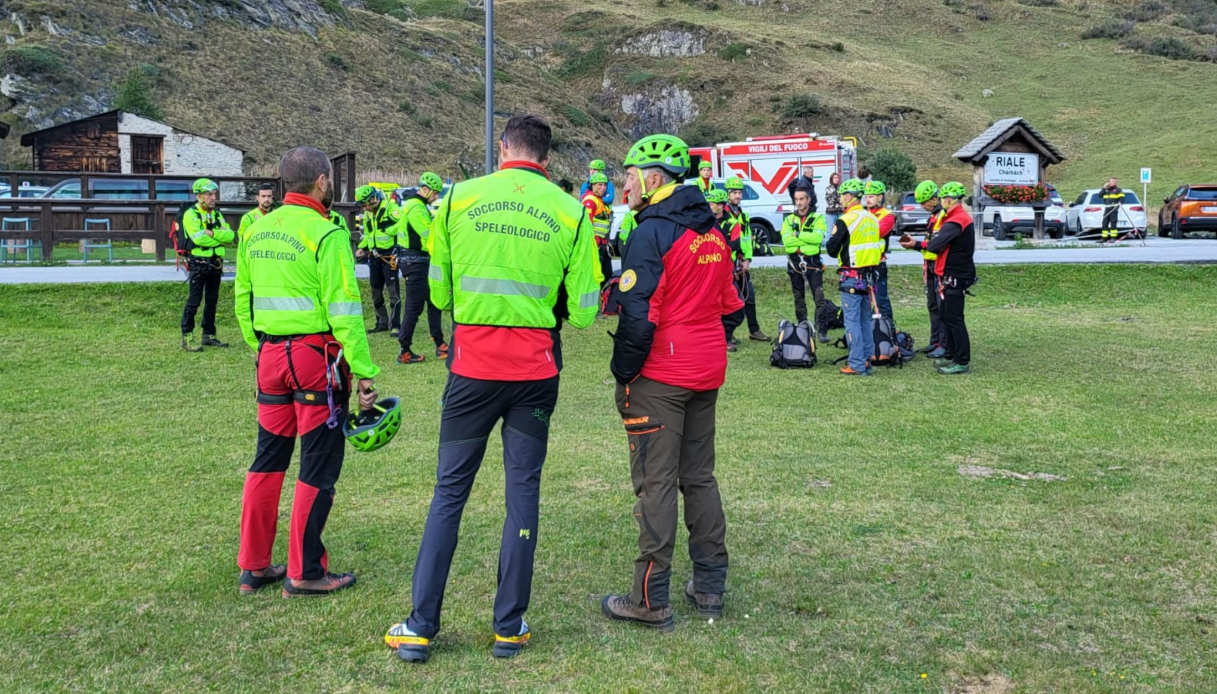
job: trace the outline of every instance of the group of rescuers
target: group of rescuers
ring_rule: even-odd
[[[514,657],[533,635],[523,616],[529,605],[539,525],[540,482],[562,363],[560,327],[587,328],[599,313],[602,282],[596,228],[587,208],[548,180],[551,128],[541,117],[511,117],[502,132],[497,172],[453,185],[432,217],[426,208],[441,186],[428,174],[396,224],[382,226],[381,201],[364,203],[365,252],[374,253],[397,241],[404,246],[407,282],[417,282],[411,260],[426,237],[426,287],[431,308],[453,312],[454,330],[447,352],[448,379],[443,394],[434,491],[413,571],[412,610],[383,637],[402,660],[425,662],[440,626],[440,612],[463,512],[493,428],[501,420],[506,505],[493,610],[493,656]],[[745,310],[732,253],[748,227],[730,201],[680,182],[691,161],[684,141],[664,134],[644,137],[630,148],[623,162],[622,199],[634,216],[617,286],[619,317],[609,368],[616,382],[615,403],[627,436],[639,534],[631,590],[601,599],[604,616],[666,631],[675,627],[669,583],[677,529],[677,490],[683,497],[693,576],[683,584],[683,596],[698,616],[722,617],[727,575],[726,523],[714,470],[717,394],[725,378],[724,320]],[[245,596],[282,581],[284,597],[328,595],[354,585],[354,574],[332,572],[322,537],[345,454],[342,422],[354,393],[360,413],[379,405],[374,380],[380,371],[371,358],[349,229],[331,210],[334,174],[328,156],[313,147],[296,147],[282,156],[279,172],[286,192],[282,206],[256,209],[240,226],[234,296],[242,339],[256,352],[257,443],[242,493],[238,587]],[[879,280],[879,222],[863,206],[864,184],[853,179],[839,185],[843,209],[828,247],[842,259],[842,285],[854,287]],[[954,259],[970,254],[971,221],[959,205],[963,186],[923,184],[916,195],[927,207],[942,202],[928,243],[902,239],[904,246],[935,253],[935,286],[966,287]],[[789,247],[793,267],[818,266],[820,222],[812,221],[811,191],[798,189]],[[215,184],[205,181],[195,187],[200,203],[186,224],[198,247],[219,254],[234,232],[215,223]],[[301,438],[301,460],[290,517],[286,565],[271,562],[281,490],[297,437]],[[967,366],[966,332],[954,337],[946,319],[949,350]],[[942,302],[941,315],[962,314],[962,295]],[[376,329],[389,324],[378,309]],[[608,183],[595,177],[589,189]]]

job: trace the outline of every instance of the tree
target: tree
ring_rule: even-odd
[[[912,190],[917,181],[916,174],[916,168],[909,156],[896,148],[882,148],[866,159],[865,165],[870,171],[874,179],[883,182],[890,193],[898,194],[903,191]]]
[[[165,115],[153,99],[149,78],[145,70],[137,68],[130,71],[119,89],[114,108],[155,120],[163,120]]]

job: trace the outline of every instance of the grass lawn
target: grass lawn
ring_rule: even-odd
[[[235,561],[241,488],[255,437],[251,354],[242,346],[190,355],[177,349],[176,326],[186,288],[180,284],[0,287],[0,340],[3,542],[11,571],[0,635],[1,691],[455,691],[1204,692],[1217,691],[1217,435],[1213,266],[1041,266],[986,268],[967,309],[974,343],[973,374],[950,378],[934,375],[924,359],[869,379],[846,379],[825,363],[841,353],[828,347],[812,371],[770,370],[767,346],[748,342],[734,355],[719,402],[718,474],[725,503],[731,564],[726,618],[709,625],[679,604],[675,634],[662,635],[603,619],[597,599],[628,587],[636,540],[625,438],[612,404],[605,319],[586,331],[564,330],[566,363],[545,472],[537,568],[529,619],[536,636],[520,658],[500,663],[489,655],[503,484],[496,439],[467,508],[433,660],[421,667],[402,663],[380,643],[385,627],[407,614],[411,571],[434,479],[442,364],[395,365],[396,344],[384,334],[372,335],[381,392],[405,396],[406,428],[390,446],[371,454],[349,453],[326,536],[334,570],[357,572],[359,585],[331,599],[287,601],[274,590],[239,599]],[[897,322],[923,341],[927,330],[918,270],[892,269]],[[764,330],[791,312],[788,283],[779,270],[757,273]],[[221,336],[238,343],[229,282],[222,288]],[[276,561],[284,561],[291,483],[284,492]],[[674,595],[690,572],[681,534],[674,569]],[[969,465],[995,470],[989,478],[962,474]]]

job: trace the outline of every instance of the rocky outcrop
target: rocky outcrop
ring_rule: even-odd
[[[688,90],[672,85],[662,85],[639,91],[632,91],[620,94],[619,101],[621,111],[634,119],[628,130],[633,138],[656,132],[677,132],[698,117],[699,109],[692,95]]]
[[[711,42],[709,32],[703,28],[692,25],[679,25],[673,28],[651,30],[631,37],[613,52],[620,54],[634,54],[655,57],[692,57],[704,55],[707,51],[707,44]]]

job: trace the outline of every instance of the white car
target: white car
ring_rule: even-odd
[[[1090,235],[1102,229],[1102,223],[1105,206],[1101,189],[1088,189],[1080,193],[1074,201],[1070,203],[1067,211],[1066,226],[1068,232],[1082,236]],[[1146,211],[1135,192],[1129,189],[1123,189],[1124,195],[1123,201],[1117,214],[1117,228],[1123,231],[1136,231],[1140,234],[1144,234],[1147,221]]]
[[[770,245],[781,244],[780,233],[783,215],[778,210],[780,202],[763,189],[745,181],[741,203],[742,210],[749,215],[753,237],[753,252],[757,255],[771,255]],[[612,206],[613,215],[610,233],[610,247],[619,255],[617,240],[620,225],[629,209],[625,204]],[[724,179],[716,178],[711,181],[716,188],[724,188]],[[696,179],[688,179],[685,184],[696,185]]]
[[[982,226],[982,233],[993,236],[997,240],[1005,240],[1018,231],[1030,235],[1034,230],[1035,210],[1029,205],[1019,205],[997,204],[983,207],[980,215]],[[1054,239],[1062,237],[1066,229],[1066,210],[1058,193],[1052,189],[1049,200],[1049,204],[1044,210],[1044,230]]]

